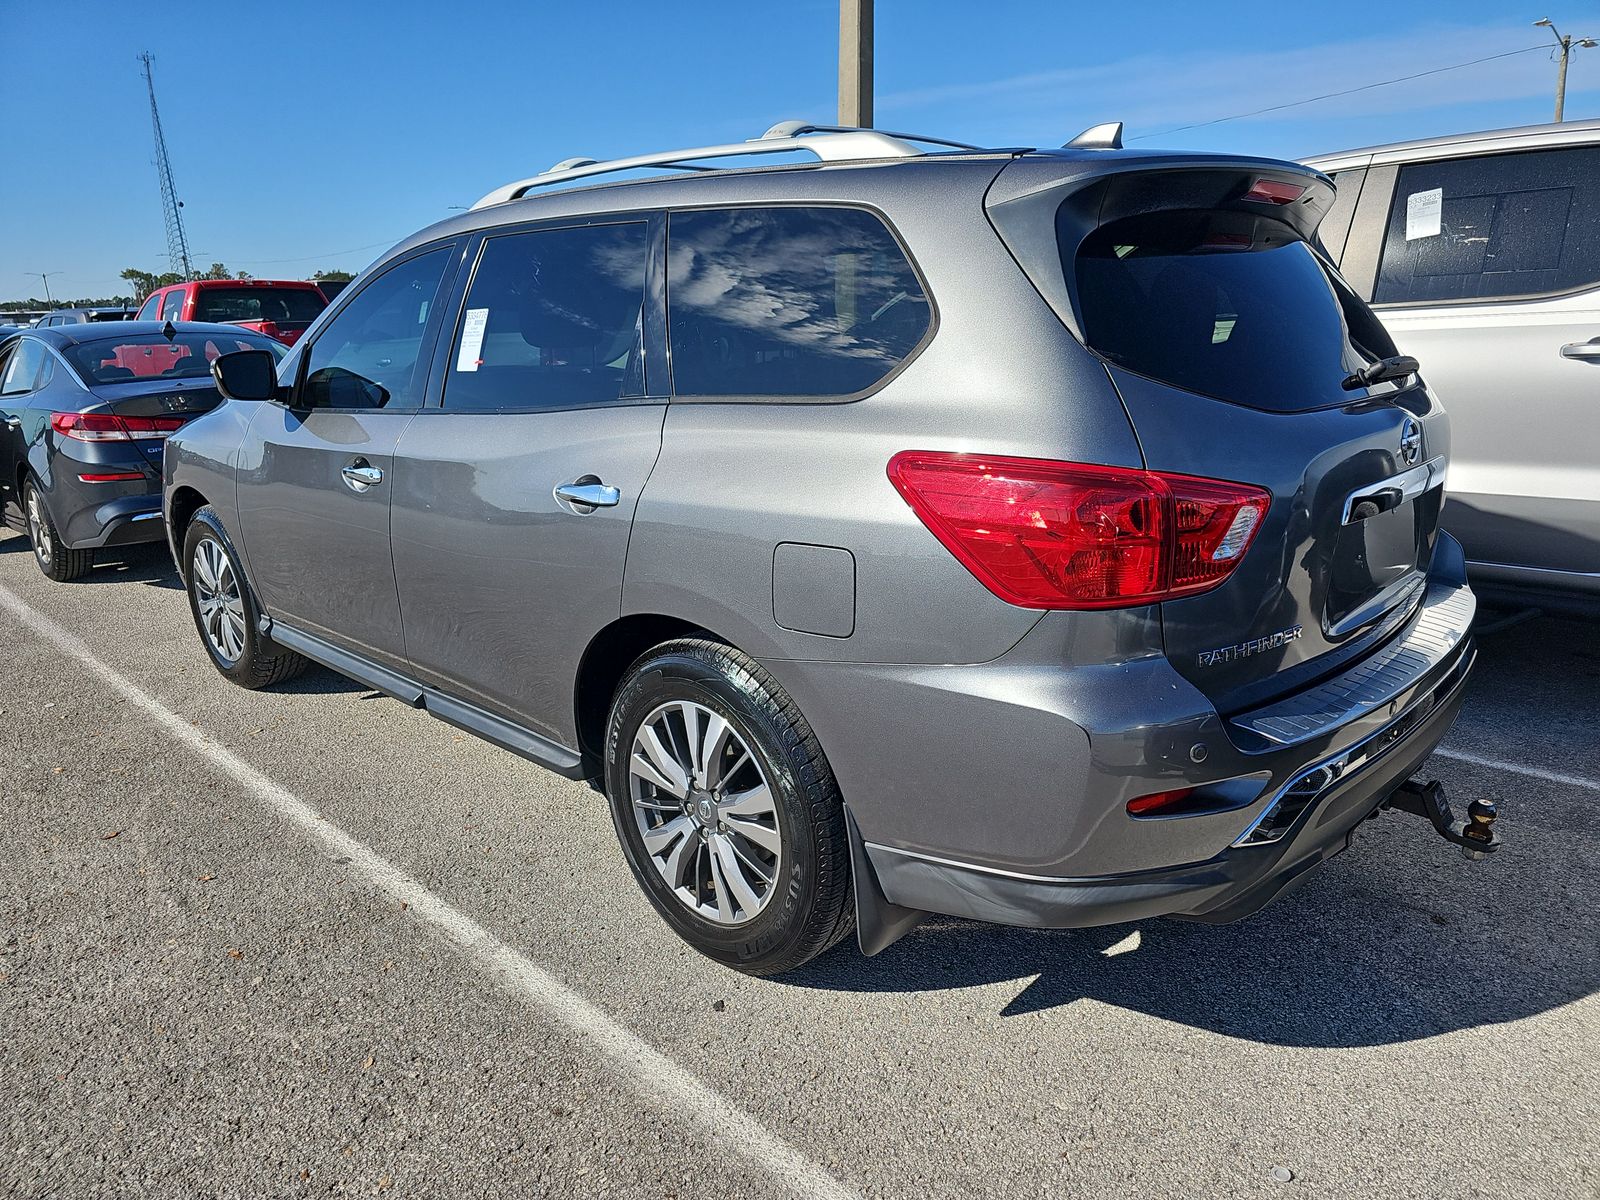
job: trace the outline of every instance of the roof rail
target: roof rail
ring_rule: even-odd
[[[702,160],[807,150],[823,162],[918,157],[925,153],[913,141],[970,150],[978,147],[941,139],[858,128],[814,125],[797,120],[776,124],[760,137],[743,142],[671,151],[605,161],[577,157],[565,159],[539,175],[508,183],[485,195],[472,206],[474,210],[518,199],[534,189],[577,179],[643,168],[658,167],[689,171],[715,169],[697,165]]]

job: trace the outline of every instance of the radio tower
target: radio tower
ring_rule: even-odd
[[[143,66],[149,97],[156,153],[156,163],[163,204],[169,263],[172,270],[181,273],[184,280],[190,279],[193,273],[181,211],[182,205],[177,198],[153,85],[152,66],[155,57],[147,51],[138,56]]]

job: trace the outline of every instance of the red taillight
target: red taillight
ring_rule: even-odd
[[[1306,191],[1305,186],[1262,178],[1258,178],[1252,182],[1250,189],[1243,196],[1243,200],[1280,205],[1287,205],[1300,198]]]
[[[1141,470],[1039,460],[906,450],[889,461],[888,476],[929,530],[990,590],[1013,605],[1043,609],[1104,609],[1151,603],[1208,590],[1232,572],[1262,523],[1271,498],[1264,489],[1247,485]]]
[[[100,442],[163,439],[186,423],[187,417],[133,417],[101,412],[80,413],[70,412],[58,412],[51,415],[51,426],[59,435],[85,442]]]
[[[81,482],[90,483],[103,483],[146,480],[148,476],[141,472],[117,472],[108,473],[79,474],[78,478]]]
[[[1141,796],[1129,801],[1126,806],[1128,813],[1134,816],[1152,816],[1181,807],[1193,793],[1194,788],[1182,788]]]

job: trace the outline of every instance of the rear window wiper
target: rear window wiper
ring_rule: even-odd
[[[1409,356],[1392,356],[1369,364],[1348,375],[1342,382],[1343,390],[1352,390],[1381,382],[1404,378],[1414,374],[1419,370],[1418,360]]]

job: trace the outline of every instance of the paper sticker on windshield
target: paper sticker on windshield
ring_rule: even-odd
[[[456,366],[456,371],[467,372],[475,372],[482,363],[481,354],[489,310],[485,308],[467,309],[463,323],[462,336]]]
[[[1441,230],[1442,188],[1410,194],[1407,200],[1405,238],[1411,240],[1439,235]]]

